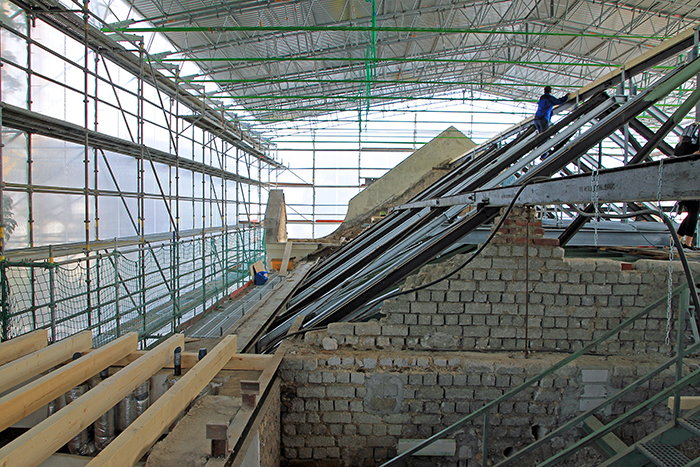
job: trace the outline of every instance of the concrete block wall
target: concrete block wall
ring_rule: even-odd
[[[259,467],[279,467],[281,460],[281,390],[281,385],[273,383],[273,387],[268,395],[269,405],[265,413],[258,415],[262,418],[258,429],[259,443]]]
[[[567,259],[555,240],[544,238],[541,226],[528,210],[516,209],[481,255],[450,278],[384,303],[383,318],[363,323],[333,323],[324,331],[309,333],[283,360],[282,453],[289,465],[310,465],[365,466],[378,465],[395,455],[399,439],[425,439],[510,390],[581,347],[664,295],[668,288],[668,261],[640,260],[632,264],[606,259]],[[666,304],[594,350],[602,356],[582,358],[500,406],[491,414],[493,442],[488,454],[492,464],[585,410],[595,406],[659,364],[672,348],[666,345]],[[482,417],[452,435],[458,445],[456,455],[442,458],[413,457],[408,465],[480,466]],[[626,412],[673,382],[672,373],[666,372],[599,414],[603,420]],[[669,421],[669,409],[660,405],[616,432],[629,444]],[[406,281],[405,287],[411,289],[433,281],[465,262],[467,256],[456,256],[440,264],[426,266]],[[560,465],[596,465],[598,455],[589,449]],[[558,451],[579,436],[572,430],[547,449]],[[684,281],[679,262],[673,265],[673,287]],[[547,452],[535,452],[521,464],[530,465],[551,454]],[[671,342],[675,342],[675,322],[671,321]],[[538,351],[525,358],[525,348]]]
[[[506,222],[491,244],[462,270],[451,277],[427,288],[406,294],[385,302],[381,311],[386,315],[381,320],[362,323],[334,323],[329,326],[325,345],[359,349],[394,348],[417,350],[471,350],[476,349],[576,351],[666,294],[668,287],[668,261],[644,260],[628,263],[610,259],[566,258],[556,239],[545,238],[539,220],[521,221],[527,215],[522,209],[515,213],[517,220]],[[594,349],[604,353],[621,354],[669,352],[671,348],[667,344],[667,307],[664,303],[646,317]],[[469,255],[459,255],[443,263],[426,266],[406,281],[404,289],[413,289],[443,276],[465,262]],[[672,288],[686,281],[680,262],[673,262]],[[700,265],[694,263],[695,274],[700,275]],[[674,332],[677,324],[672,319],[670,330]],[[678,302],[674,300],[672,310],[674,317]]]
[[[564,356],[554,354],[535,354],[526,359],[519,353],[505,354],[468,352],[437,352],[384,350],[372,352],[343,349],[328,351],[301,346],[289,351],[282,364],[282,455],[288,465],[375,466],[396,455],[398,439],[425,439],[480,408],[532,376],[548,368]],[[489,459],[492,466],[513,449],[519,449],[569,420],[593,403],[598,403],[655,366],[653,358],[640,365],[622,357],[584,357],[497,407],[491,414]],[[481,466],[483,417],[479,417],[449,437],[456,440],[456,455],[448,457],[413,457],[408,466]],[[672,371],[667,371],[652,382],[612,406],[601,417],[618,416],[674,381]],[[636,435],[656,428],[669,421],[670,410],[662,405],[636,419],[634,424],[617,432],[630,444]],[[536,465],[537,461],[573,443],[578,437],[576,430],[569,430],[544,451],[534,452],[520,465]],[[562,464],[571,466],[596,465],[600,459],[594,451],[586,450]]]

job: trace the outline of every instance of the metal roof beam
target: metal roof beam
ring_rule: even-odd
[[[89,146],[137,158],[143,157],[142,149],[145,149],[146,156],[155,162],[161,163],[169,166],[176,166],[199,173],[256,186],[267,186],[267,183],[244,177],[221,169],[188,159],[183,158],[154,148],[149,148],[131,141],[85,129],[84,127],[50,117],[5,103],[1,103],[2,111],[2,122],[4,126],[31,134],[36,134],[84,146],[86,138],[86,132]]]

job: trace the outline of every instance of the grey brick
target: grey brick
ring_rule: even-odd
[[[379,323],[375,321],[368,322],[360,323],[355,323],[355,335],[360,336],[376,336],[381,334],[381,327]]]
[[[335,441],[333,437],[327,436],[314,436],[306,438],[306,443],[308,447],[314,447],[333,446],[335,445]]]
[[[336,323],[329,323],[327,333],[332,336],[336,335],[337,336],[341,336],[354,335],[355,323],[340,322]]]
[[[462,333],[464,337],[487,337],[489,334],[489,328],[482,326],[470,326],[463,328]]]
[[[393,364],[393,359],[390,357],[380,357],[379,360],[379,365],[382,366],[392,366]]]
[[[437,313],[437,303],[433,302],[412,302],[411,305],[411,313],[424,314]]]
[[[449,387],[445,389],[445,398],[449,400],[460,399],[472,399],[474,396],[474,390],[469,388],[463,388]]]
[[[615,295],[638,295],[638,286],[633,284],[625,285],[623,284],[613,285],[612,292]]]
[[[322,379],[324,384],[326,384],[335,383],[336,381],[335,375],[331,372],[322,372]]]
[[[416,302],[422,302],[426,303],[431,301],[430,291],[428,290],[419,290],[416,294]]]
[[[342,384],[346,384],[350,383],[350,374],[346,372],[336,373],[336,382]]]
[[[567,295],[584,295],[586,292],[586,286],[583,284],[561,284],[559,293]]]
[[[416,325],[418,321],[418,315],[414,314],[410,314],[408,315],[404,315],[404,323],[407,325]]]
[[[430,362],[428,358],[424,357],[418,357],[416,360],[416,365],[419,367],[425,367],[429,366]]]
[[[464,304],[459,302],[443,302],[437,304],[437,312],[444,314],[459,314],[464,312]]]
[[[437,386],[426,386],[416,391],[416,397],[421,400],[430,399],[440,399],[444,398],[444,388]]]
[[[384,336],[408,336],[408,326],[392,325],[385,325],[381,327],[381,334]]]
[[[383,313],[389,313],[382,320],[382,324],[387,325],[399,325],[404,324],[404,314],[400,313],[387,312],[386,309],[382,308]]]
[[[470,280],[453,280],[455,279],[449,281],[449,289],[452,291],[472,291],[476,290],[476,283]]]
[[[322,419],[324,423],[337,423],[346,424],[351,423],[352,419],[352,415],[350,413],[336,412],[327,412],[322,415]]]
[[[340,365],[342,361],[339,356],[332,356],[328,358],[328,365],[331,366],[338,366]]]
[[[440,425],[440,418],[438,415],[428,414],[418,414],[414,416],[413,423],[419,425]]]
[[[326,396],[325,389],[324,387],[312,386],[306,387],[297,387],[297,396],[303,398],[314,398],[321,399]]]
[[[498,281],[481,281],[478,285],[478,290],[484,292],[501,292],[505,291],[506,287],[504,282]]]
[[[491,314],[491,305],[486,303],[466,303],[464,311],[465,313],[474,314]]]
[[[377,360],[374,358],[364,358],[362,361],[362,366],[366,368],[371,369],[375,368],[377,364]]]
[[[381,417],[372,414],[362,413],[356,413],[352,415],[353,423],[358,424],[377,424],[381,423]]]

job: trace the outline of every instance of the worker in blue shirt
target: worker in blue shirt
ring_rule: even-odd
[[[552,114],[552,110],[554,106],[564,104],[568,99],[568,94],[558,99],[551,95],[551,86],[545,86],[544,93],[540,98],[538,103],[538,107],[534,117],[534,124],[539,133],[544,132],[548,127],[550,123]]]

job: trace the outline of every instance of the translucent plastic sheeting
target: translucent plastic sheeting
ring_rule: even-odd
[[[27,141],[26,134],[9,128],[2,128],[2,141],[4,145],[2,149],[3,165],[3,174],[5,182],[16,183],[26,183],[27,179]],[[4,66],[3,71],[8,68]]]
[[[34,162],[31,167],[33,183],[39,185],[57,187],[67,187],[80,188],[84,187],[84,166],[85,152],[83,146],[37,135],[31,137],[32,155]],[[92,175],[89,179],[89,184],[92,180]]]

